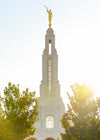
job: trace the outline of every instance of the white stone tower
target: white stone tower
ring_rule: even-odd
[[[37,128],[36,132],[34,136],[37,140],[55,140],[58,138],[60,138],[60,133],[63,132],[63,127],[62,129],[60,120],[65,111],[64,105],[61,97],[60,96],[60,87],[58,79],[58,57],[57,52],[55,48],[55,37],[54,32],[52,28],[48,28],[45,38],[45,48],[43,52],[42,59],[42,79],[40,87],[39,107],[39,120],[36,124],[36,128]]]
[[[52,13],[50,8],[50,10],[45,6],[47,9],[49,21],[49,27],[45,36],[45,48],[43,52],[42,59],[42,79],[40,87],[40,97],[38,98],[39,104],[39,120],[35,125],[36,129],[37,129],[34,136],[31,136],[36,140],[57,140],[57,138],[60,138],[60,133],[63,132],[63,127],[62,129],[60,120],[65,111],[65,108],[61,97],[60,96],[60,87],[58,79],[58,57],[57,52],[55,48],[55,37],[53,29],[51,27],[51,23]]]

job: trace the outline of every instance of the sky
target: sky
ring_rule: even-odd
[[[0,3],[0,93],[2,93],[5,86],[7,86],[8,82],[11,82],[16,84],[20,84],[20,89],[25,90],[27,86],[30,91],[36,91],[36,96],[39,96],[39,86],[41,82],[42,78],[42,54],[45,47],[45,35],[48,28],[48,15],[44,6],[45,5],[52,10],[53,15],[52,22],[52,29],[54,30],[56,47],[59,58],[58,75],[61,87],[61,96],[63,99],[65,104],[67,104],[67,97],[66,92],[70,92],[70,85],[77,83],[81,84],[84,83],[93,87],[97,97],[100,95],[100,0],[8,0],[1,0]]]

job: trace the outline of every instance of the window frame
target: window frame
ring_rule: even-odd
[[[46,118],[46,128],[49,128],[50,129],[54,128],[54,117],[52,115],[48,115]],[[52,120],[47,120],[50,119]]]

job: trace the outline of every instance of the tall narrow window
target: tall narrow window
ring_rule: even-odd
[[[51,116],[47,116],[46,121],[46,128],[54,128],[54,118]]]
[[[51,53],[51,43],[49,43],[49,56]]]
[[[49,58],[48,65],[48,90],[50,96],[51,93],[51,60]]]

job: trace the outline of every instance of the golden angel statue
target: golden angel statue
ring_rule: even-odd
[[[45,6],[46,7],[48,14],[49,24],[49,28],[51,28],[51,20],[53,15],[52,14],[51,9],[48,10],[49,9]]]

